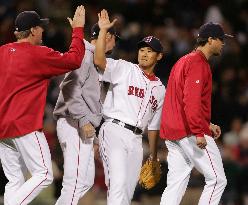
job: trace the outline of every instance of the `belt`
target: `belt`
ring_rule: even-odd
[[[128,129],[132,131],[133,133],[138,135],[142,134],[142,130],[139,128],[125,123],[120,121],[121,120],[115,119],[113,119],[112,122],[119,125],[123,125],[123,127]]]

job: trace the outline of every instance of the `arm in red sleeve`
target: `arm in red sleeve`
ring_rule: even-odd
[[[53,49],[45,47],[38,47],[37,52],[38,59],[37,60],[37,67],[40,73],[49,78],[53,76],[59,75],[78,68],[80,67],[81,63],[85,53],[85,47],[83,39],[84,37],[83,30],[84,29],[79,27],[73,29],[72,37],[72,41],[68,52],[62,53],[53,50]]]
[[[186,62],[187,70],[185,78],[184,91],[183,89],[184,96],[183,94],[184,109],[188,124],[192,134],[198,137],[203,137],[204,135],[203,127],[202,126],[203,118],[201,102],[202,100],[202,93],[204,78],[203,72],[203,68],[200,62]]]

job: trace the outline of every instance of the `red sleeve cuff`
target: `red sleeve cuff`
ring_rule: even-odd
[[[84,38],[84,28],[82,27],[75,27],[77,28],[73,28],[73,32],[72,36],[75,37],[77,37],[81,39],[82,41]]]

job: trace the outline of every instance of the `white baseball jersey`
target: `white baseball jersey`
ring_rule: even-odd
[[[106,69],[103,76],[103,81],[110,82],[110,87],[107,93],[106,98],[104,102],[103,109],[104,119],[117,119],[125,123],[138,127],[144,131],[148,125],[148,130],[160,130],[160,122],[162,106],[163,100],[164,100],[165,88],[161,81],[155,77],[152,81],[148,77],[137,64],[135,64],[122,60],[107,59]]]

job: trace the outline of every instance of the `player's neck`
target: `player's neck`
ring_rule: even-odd
[[[33,45],[35,45],[34,41],[32,39],[28,38],[25,38],[17,40],[17,43],[29,43]]]
[[[153,75],[154,73],[154,68],[152,67],[149,68],[145,67],[139,66],[145,74],[149,76],[149,75]]]
[[[211,56],[212,55],[209,51],[209,48],[206,46],[199,46],[201,47],[197,47],[196,50],[201,51],[206,58],[208,60]]]

